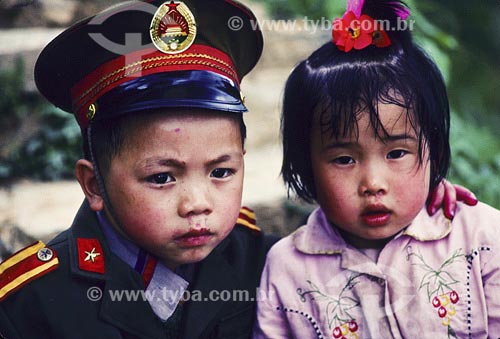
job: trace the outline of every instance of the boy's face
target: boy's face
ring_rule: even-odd
[[[125,141],[118,155],[114,157],[105,180],[108,193],[120,230],[134,242],[156,256],[172,269],[181,264],[197,262],[205,258],[231,231],[238,217],[241,202],[244,171],[244,153],[238,119],[227,114],[198,110],[179,113],[151,114],[125,128]]]
[[[348,138],[337,139],[332,137],[327,133],[321,134],[318,126],[314,126],[311,137],[311,157],[318,202],[324,211],[329,221],[341,229],[348,242],[357,247],[383,247],[383,240],[393,236],[412,222],[424,205],[429,191],[430,166],[426,149],[420,164],[418,151],[419,145],[416,134],[406,117],[406,113],[402,108],[395,105],[379,103],[379,113],[381,122],[388,133],[388,138],[381,131],[382,141],[376,134],[369,121],[369,115],[363,112],[358,121],[358,137],[353,133]]]

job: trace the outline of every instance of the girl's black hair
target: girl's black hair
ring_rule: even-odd
[[[431,170],[431,190],[446,176],[450,161],[449,130],[449,103],[443,78],[436,65],[413,41],[409,31],[390,31],[386,30],[391,40],[391,45],[385,48],[370,46],[362,50],[340,51],[333,42],[326,43],[306,59],[298,64],[287,80],[284,95],[281,125],[284,157],[282,167],[282,176],[289,190],[293,191],[302,199],[311,202],[316,198],[316,193],[311,163],[310,149],[311,133],[314,121],[320,121],[322,133],[330,133],[335,137],[345,137],[352,131],[356,132],[358,115],[362,112],[368,112],[372,126],[377,134],[386,133],[379,119],[377,103],[381,102],[399,105],[406,110],[409,122],[417,134],[419,142],[419,155],[421,164],[424,148],[428,146]],[[391,4],[397,3],[380,0],[367,0],[363,12],[377,19],[382,18],[390,21],[395,29],[397,24],[397,15],[393,12],[389,15]]]

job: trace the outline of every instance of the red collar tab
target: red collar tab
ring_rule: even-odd
[[[78,263],[81,270],[99,273],[104,275],[105,271],[104,258],[102,248],[98,239],[77,238]]]

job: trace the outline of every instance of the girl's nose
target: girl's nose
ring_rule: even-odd
[[[212,207],[210,203],[210,194],[208,189],[202,185],[187,185],[183,190],[179,199],[178,212],[181,217],[185,217],[204,214],[208,214],[212,212]]]
[[[369,166],[363,171],[362,176],[359,187],[359,194],[362,196],[381,196],[387,194],[389,186],[387,179],[387,172],[380,166],[375,164]]]

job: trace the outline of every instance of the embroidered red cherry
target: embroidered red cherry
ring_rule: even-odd
[[[432,305],[436,308],[440,306],[441,306],[441,304],[440,300],[438,296],[435,296],[432,301]]]
[[[358,325],[356,321],[353,320],[348,323],[348,327],[351,332],[356,332],[358,329]]]
[[[456,291],[452,291],[451,293],[450,291],[449,298],[450,296],[450,301],[454,304],[455,304],[459,301],[459,297],[457,292]]]
[[[439,317],[443,318],[444,317],[446,316],[447,312],[446,308],[442,306],[438,309],[438,313]]]
[[[334,328],[332,334],[334,338],[340,338],[342,337],[342,333],[341,328],[337,326],[337,327]]]

